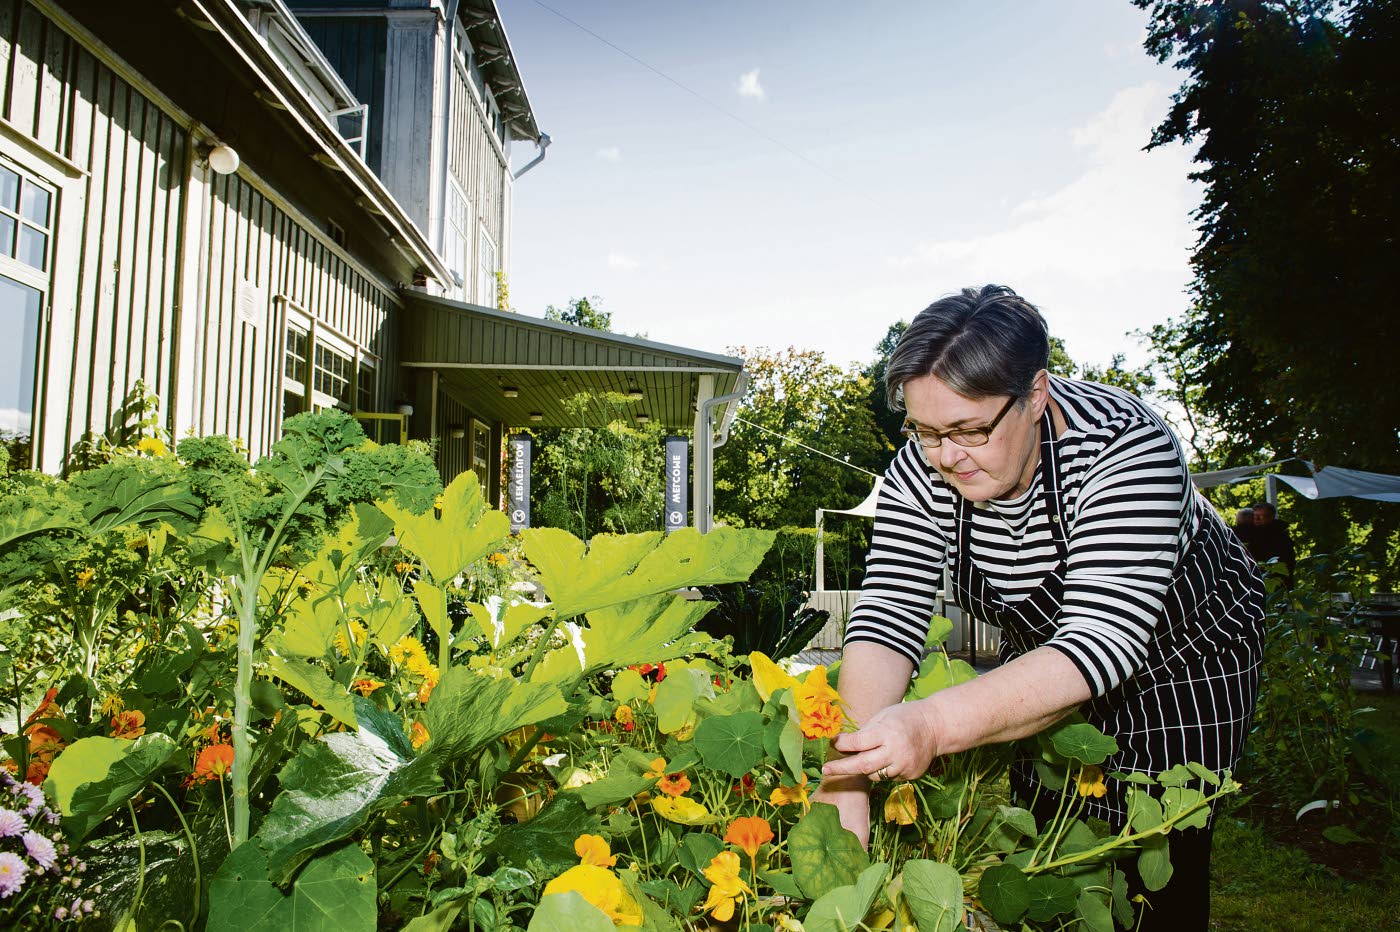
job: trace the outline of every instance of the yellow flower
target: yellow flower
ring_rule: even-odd
[[[630,706],[624,704],[619,706],[616,710],[614,716],[615,720],[624,725],[634,724],[634,713]]]
[[[886,821],[894,822],[901,825],[909,825],[914,824],[918,817],[918,807],[917,798],[913,785],[909,783],[903,783],[894,788],[886,799],[884,807],[884,817]]]
[[[412,571],[416,566],[411,562],[400,561],[395,563],[394,570],[399,575],[405,575]]]
[[[795,687],[793,694],[797,703],[802,733],[807,738],[833,738],[841,733],[844,716],[839,706],[840,700],[839,694],[828,684],[825,666],[818,665],[811,670],[800,684]]]
[[[370,678],[363,678],[355,680],[352,684],[352,688],[359,692],[363,696],[367,697],[377,690],[385,685],[383,682]]]
[[[490,565],[498,567],[504,567],[509,563],[508,558],[505,553],[498,552],[488,555],[487,560]]]
[[[149,438],[143,438],[137,443],[136,447],[137,453],[144,453],[153,456],[169,456],[169,451],[165,444],[157,438],[151,437]]]
[[[799,783],[794,786],[779,786],[770,793],[770,804],[778,807],[795,803],[801,803],[805,809],[810,807],[807,790],[808,780],[807,775],[803,774]]]
[[[644,777],[650,780],[663,778],[666,774],[667,761],[661,757],[656,757],[650,763],[650,769],[644,773]]]
[[[391,662],[401,665],[410,665],[409,661],[421,659],[421,663],[428,663],[426,652],[419,640],[411,635],[405,635],[390,648],[389,654]]]
[[[412,726],[410,736],[411,745],[417,750],[427,743],[430,737],[428,730],[421,722],[415,721]]]
[[[1107,788],[1103,781],[1103,771],[1098,766],[1086,765],[1081,770],[1078,776],[1077,783],[1078,794],[1082,797],[1090,797],[1101,798],[1106,794]]]
[[[777,914],[774,918],[774,928],[775,932],[805,932],[805,928],[801,921],[797,919],[789,913],[784,912]],[[911,926],[906,928],[905,932],[919,932]]]
[[[351,636],[356,645],[363,645],[367,637],[367,630],[365,626],[357,621],[352,620],[347,623]],[[347,656],[350,652],[343,627],[336,635],[334,642],[336,649]]]
[[[545,887],[544,895],[559,894],[574,892],[580,894],[585,900],[605,914],[616,926],[639,926],[643,923],[641,906],[624,889],[620,879],[611,871],[602,867],[585,863],[572,868],[550,881]]]
[[[705,877],[711,881],[712,885],[703,908],[709,911],[714,918],[720,921],[727,921],[733,917],[736,903],[742,896],[754,892],[739,878],[740,864],[738,855],[730,851],[722,851],[714,857],[704,871]]]
[[[612,854],[608,842],[600,836],[589,834],[582,834],[575,840],[574,848],[581,860],[581,864],[599,867],[614,867],[618,857]]]
[[[92,568],[88,567],[77,573],[75,580],[76,584],[79,589],[86,589],[91,583],[96,571]]]
[[[661,796],[652,799],[651,804],[654,810],[665,819],[684,825],[697,825],[706,824],[714,820],[708,809],[704,805],[684,796],[673,798]]]
[[[112,716],[123,711],[125,707],[124,702],[120,696],[116,694],[109,694],[105,697],[100,709],[101,716]]]
[[[762,700],[766,703],[774,691],[784,688],[795,688],[799,682],[761,652],[753,652],[748,656],[753,675],[752,681]]]

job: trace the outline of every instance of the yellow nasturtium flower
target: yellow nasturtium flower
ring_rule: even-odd
[[[754,892],[739,878],[740,862],[737,854],[731,851],[722,851],[714,857],[703,872],[705,876],[712,884],[703,908],[709,911],[716,920],[727,921],[733,917],[736,903],[742,896]]]
[[[902,825],[909,825],[914,824],[918,817],[918,801],[913,785],[909,783],[903,783],[894,788],[886,799],[884,807],[884,817],[886,821],[893,822]]]
[[[779,689],[796,687],[798,681],[761,652],[753,652],[748,656],[753,675],[752,681],[762,700],[766,703],[771,695]]]
[[[428,730],[421,722],[415,721],[412,725],[410,735],[410,741],[412,746],[416,749],[420,748],[427,743],[430,737]]]
[[[704,805],[684,796],[673,798],[658,796],[651,799],[651,804],[656,812],[667,820],[686,825],[701,825],[713,821],[713,816]]]
[[[601,911],[617,926],[641,926],[643,915],[640,905],[627,893],[620,880],[611,870],[591,864],[579,864],[550,881],[545,887],[544,895],[575,892]]]
[[[617,856],[612,854],[608,842],[600,836],[589,834],[582,834],[575,841],[574,848],[581,860],[581,864],[599,867],[612,867],[616,865]]]
[[[667,762],[663,757],[658,757],[651,760],[649,769],[644,773],[644,777],[649,780],[662,779],[666,774]]]
[[[1098,766],[1086,765],[1081,770],[1078,776],[1077,783],[1078,794],[1082,797],[1092,796],[1096,798],[1101,798],[1106,794],[1107,788],[1103,780],[1103,771]]]
[[[779,807],[795,803],[801,803],[804,807],[804,811],[810,807],[807,790],[808,779],[804,772],[799,783],[794,786],[779,786],[770,793],[770,804]]]

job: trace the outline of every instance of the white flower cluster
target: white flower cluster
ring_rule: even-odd
[[[42,791],[36,786],[17,779],[0,769],[0,926],[7,928],[23,927],[26,921],[42,920],[47,916],[60,923],[75,923],[98,914],[93,901],[77,895],[86,864],[72,855],[59,830],[60,814],[49,807]]]

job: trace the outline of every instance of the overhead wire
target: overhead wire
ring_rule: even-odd
[[[842,465],[878,479],[878,474],[857,466],[832,454],[806,444],[801,441],[755,423],[736,414],[733,419],[763,432],[776,436],[785,441],[831,460]]]

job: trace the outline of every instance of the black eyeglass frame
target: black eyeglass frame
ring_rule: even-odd
[[[994,418],[985,426],[973,428],[960,428],[947,431],[939,431],[913,426],[907,418],[901,429],[901,434],[916,441],[924,448],[938,448],[945,438],[960,446],[967,447],[975,447],[984,445],[989,442],[991,434],[1021,396],[1012,395]],[[982,439],[972,439],[978,436]]]

